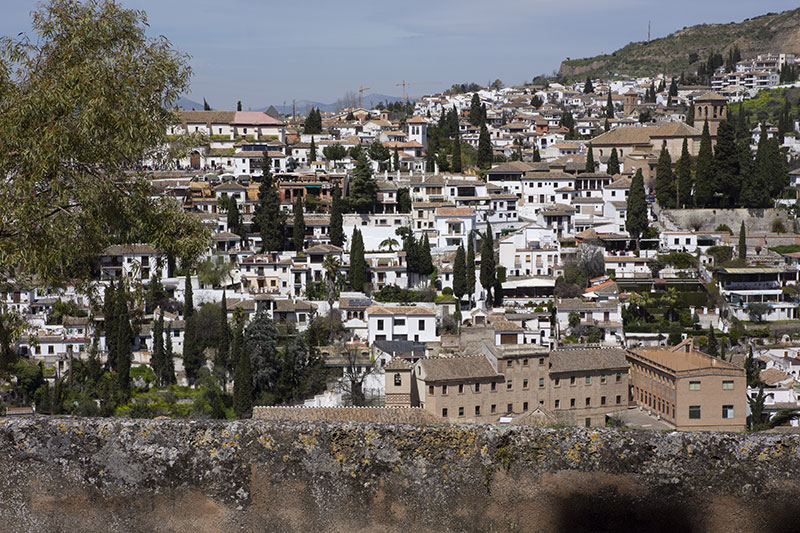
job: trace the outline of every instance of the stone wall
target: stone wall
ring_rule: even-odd
[[[0,419],[0,521],[5,532],[40,531],[372,531],[379,532],[454,531],[590,531],[600,529],[619,531],[777,531],[793,529],[800,511],[800,437],[793,435],[693,434],[593,429],[560,429],[466,425],[386,425],[363,423],[248,421],[231,422],[109,419]]]
[[[671,209],[662,211],[682,230],[693,230],[696,224],[701,224],[700,231],[713,231],[720,225],[724,224],[731,228],[737,237],[740,228],[741,222],[745,222],[747,234],[757,234],[772,233],[772,224],[775,219],[781,219],[786,230],[791,232],[793,228],[792,220],[788,215],[787,210],[781,209],[750,209],[740,208],[738,209]]]

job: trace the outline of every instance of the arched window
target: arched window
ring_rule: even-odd
[[[402,381],[401,376],[399,373],[395,373],[394,376],[394,385],[396,386],[400,386],[402,385]]]

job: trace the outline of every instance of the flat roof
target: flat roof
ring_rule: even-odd
[[[695,350],[687,352],[683,350],[674,351],[667,349],[638,349],[636,350],[631,350],[632,353],[675,371],[685,371],[698,370],[712,367],[724,370],[738,370],[743,372],[743,369],[730,363]]]

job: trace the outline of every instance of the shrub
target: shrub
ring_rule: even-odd
[[[734,233],[728,225],[724,224],[721,224],[716,227],[715,231],[718,232],[723,232],[723,231],[727,232],[731,235],[735,234]]]
[[[706,253],[710,256],[714,258],[715,264],[719,265],[728,261],[730,261],[733,256],[733,247],[727,246],[713,246],[709,247]]]
[[[453,293],[453,289],[449,287],[446,287],[442,289],[442,294],[445,295],[452,295]]]
[[[772,221],[771,228],[773,233],[786,233],[786,230],[782,220],[778,218],[777,218]]]

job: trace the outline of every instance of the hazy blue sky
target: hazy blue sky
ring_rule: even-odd
[[[245,108],[290,102],[292,98],[331,102],[362,84],[378,94],[401,95],[400,80],[442,82],[410,88],[412,97],[448,87],[453,83],[472,81],[483,83],[500,77],[507,85],[519,83],[541,73],[551,73],[565,57],[584,57],[610,51],[647,37],[647,22],[652,21],[652,37],[661,37],[683,27],[701,23],[740,21],[745,18],[799,7],[796,0],[781,0],[756,2],[741,0],[675,0],[668,2],[649,0],[410,0],[389,2],[361,0],[191,0],[122,0],[124,6],[147,11],[152,33],[166,35],[180,50],[192,56],[191,63],[194,73],[190,98],[201,102],[204,96],[214,108],[231,108],[241,99]],[[38,3],[33,0],[3,0],[0,34],[10,35],[29,30],[29,13]]]

